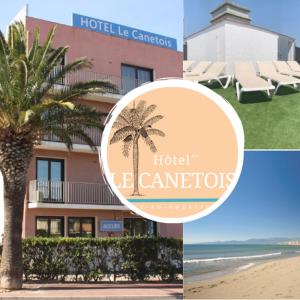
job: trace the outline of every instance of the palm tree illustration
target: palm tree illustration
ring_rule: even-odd
[[[165,137],[165,133],[159,129],[151,127],[164,117],[161,115],[157,115],[150,117],[151,115],[157,107],[157,106],[153,104],[148,106],[147,105],[146,101],[142,100],[135,106],[134,102],[132,108],[125,107],[112,126],[116,129],[110,141],[110,145],[121,141],[123,143],[122,148],[122,153],[124,157],[128,158],[130,153],[131,147],[132,149],[133,175],[134,175],[134,188],[132,196],[142,196],[139,191],[139,142],[141,138],[153,153],[157,153],[157,148],[151,136],[158,136]]]

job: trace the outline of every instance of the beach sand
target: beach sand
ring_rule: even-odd
[[[300,257],[292,257],[294,258],[283,259],[264,263],[257,265],[245,270],[207,281],[202,281],[184,285],[184,293],[185,299],[238,299],[249,298],[253,299],[288,298],[300,298]]]

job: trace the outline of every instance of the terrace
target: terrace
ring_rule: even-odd
[[[90,208],[117,209],[122,210],[127,208],[118,200],[118,198],[112,194],[106,185],[98,183],[79,182],[61,181],[49,181],[31,180],[29,183],[29,208],[39,208],[43,207],[62,208],[69,208],[92,209]]]
[[[281,87],[276,95],[273,95],[272,100],[268,98],[266,94],[262,92],[254,92],[244,93],[240,103],[237,99],[235,88],[231,86],[227,89],[223,89],[216,85],[207,85],[228,101],[234,108],[238,114],[242,122],[245,135],[245,149],[300,149],[300,137],[299,133],[300,123],[300,93],[289,87]]]

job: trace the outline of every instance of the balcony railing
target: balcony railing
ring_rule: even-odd
[[[72,84],[79,82],[84,82],[96,80],[103,81],[107,81],[115,85],[118,90],[114,91],[113,89],[107,88],[105,90],[106,93],[111,93],[115,94],[124,95],[135,88],[145,83],[145,81],[141,80],[128,76],[123,76],[121,77],[113,75],[100,73],[89,70],[78,70],[71,73],[66,74],[63,79],[62,78],[57,84],[67,87]],[[64,66],[58,66],[53,70],[53,74],[58,73]]]
[[[111,193],[107,186],[97,183],[74,182],[62,181],[44,181],[32,180],[29,184],[29,202],[55,203],[58,204],[79,204],[102,205],[118,205],[122,206],[123,204],[113,195]]]
[[[102,135],[100,130],[99,129],[91,128],[86,128],[85,130],[86,134],[90,137],[96,146],[99,146],[100,144]],[[44,135],[43,140],[44,141],[57,142],[61,142],[61,141],[57,136],[52,133],[48,133],[50,134]],[[74,144],[87,145],[87,143],[83,140],[78,137],[75,137],[75,136],[71,138],[73,143]]]

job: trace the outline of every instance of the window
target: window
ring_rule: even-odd
[[[94,218],[86,217],[69,217],[68,220],[68,236],[71,237],[94,237],[95,235],[95,222]]]
[[[142,235],[156,235],[157,233],[157,226],[156,222],[144,219],[138,218],[125,218],[124,221],[124,234],[127,235],[133,236]]]
[[[40,216],[42,217],[36,217],[36,236],[45,237],[59,237],[64,236],[64,218],[62,217],[46,217]]]
[[[38,191],[42,194],[44,202],[63,202],[63,192],[64,170],[64,160],[56,159],[41,158],[37,158],[36,165],[36,169],[37,187]]]
[[[153,70],[134,66],[124,64],[123,63],[121,67],[122,87],[122,92],[126,93],[139,86],[147,82],[153,81]]]

